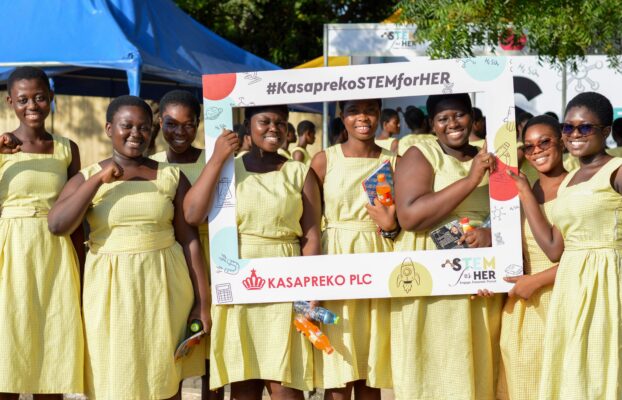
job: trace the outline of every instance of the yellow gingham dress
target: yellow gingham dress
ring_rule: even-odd
[[[358,380],[366,379],[369,386],[387,388],[392,386],[390,362],[390,316],[390,299],[326,300],[322,305],[342,317],[338,325],[322,325],[321,329],[328,337],[335,350],[331,355],[315,350],[315,379],[317,388],[335,388],[344,387],[346,383]],[[387,159],[395,169],[397,155],[383,148],[380,158],[345,157],[342,150],[343,145],[339,144],[325,149],[327,163],[323,189],[326,224],[326,228],[322,236],[322,250],[324,254],[343,254],[385,252],[394,250],[392,240],[381,237],[377,232],[377,227],[367,212],[365,205],[370,203],[361,183]]]
[[[393,138],[389,138],[385,139],[376,139],[375,142],[376,144],[386,150],[391,151],[391,147],[394,141],[399,139]]]
[[[83,310],[86,338],[86,393],[89,399],[162,399],[172,397],[178,390],[182,375],[183,360],[174,362],[174,351],[185,335],[188,317],[194,302],[193,289],[182,248],[176,241],[172,224],[174,209],[173,202],[179,182],[179,169],[159,163],[156,180],[143,181],[120,181],[101,185],[85,215],[91,228],[84,278]],[[80,171],[87,180],[102,169],[97,163]]]
[[[299,146],[295,146],[292,150],[290,154],[292,159],[295,152],[298,151],[302,153],[304,157],[302,163],[306,165],[306,166],[310,166],[311,160],[312,158],[307,149]]]
[[[417,134],[409,134],[399,139],[398,148],[398,155],[403,156],[407,150],[411,147],[415,145],[419,145],[431,142],[436,142],[437,138],[434,134]]]
[[[244,305],[215,305],[213,321],[210,363],[210,388],[215,389],[230,383],[253,379],[271,380],[281,382],[286,386],[301,390],[311,390],[313,386],[313,351],[310,343],[302,334],[297,332],[293,324],[293,303],[279,303]],[[242,158],[235,158],[235,168],[237,205],[236,210],[239,240],[239,249],[241,258],[284,257],[301,255],[300,240],[302,229],[299,222],[303,212],[301,192],[309,169],[301,162],[290,160],[285,162],[280,170],[266,173],[254,173],[246,170]]]
[[[471,301],[468,295],[410,298],[393,298],[391,305],[391,357],[396,400],[438,399],[467,400],[495,398],[499,355],[499,335],[503,297],[497,294],[491,298],[478,297]],[[462,162],[453,157],[446,155],[435,140],[422,146],[417,145],[434,170],[434,190],[439,191],[456,181],[467,176],[473,160]],[[486,177],[475,190],[449,215],[439,225],[463,217],[469,217],[472,222],[481,222],[489,212],[488,181]],[[396,240],[395,251],[437,249],[428,232],[412,232],[402,231]]]
[[[203,361],[198,358],[198,353],[203,351],[206,359],[209,359],[209,355],[210,351],[209,347],[211,337],[205,337],[193,352],[187,356],[184,361],[183,376],[184,378],[192,376],[199,376],[205,373],[205,366]],[[201,173],[205,164],[205,150],[202,150],[200,155],[195,163],[169,163],[167,158],[166,151],[153,154],[150,158],[156,161],[164,163],[179,168],[193,186]],[[201,244],[201,248],[205,261],[206,271],[205,271],[208,282],[208,286],[211,281],[210,277],[209,238],[208,223],[203,223],[198,227],[199,237]]]
[[[503,400],[526,400],[537,399],[542,361],[542,352],[546,318],[553,286],[547,286],[537,291],[527,300],[507,298],[502,315],[500,347],[502,356],[498,383],[497,398]],[[523,216],[523,240],[524,274],[531,275],[544,271],[552,267],[552,263],[537,244],[527,220]],[[556,198],[543,204],[541,208],[545,216],[550,216]]]
[[[622,356],[622,328],[621,323],[622,301],[620,262],[622,243],[622,231],[619,222],[622,215],[622,196],[611,187],[610,179],[622,164],[622,158],[612,158],[590,180],[567,187],[577,170],[570,172],[559,188],[557,200],[551,214],[551,220],[563,235],[565,249],[560,261],[551,299],[546,324],[539,399],[579,400],[588,399],[614,400],[622,398],[622,370],[620,364]]]
[[[54,236],[48,230],[47,215],[67,180],[67,171],[72,159],[69,139],[52,135],[54,142],[54,154],[17,153],[0,157],[0,392],[17,393],[74,393],[83,391],[83,353],[84,345],[80,312],[80,284],[78,262],[70,236]]]

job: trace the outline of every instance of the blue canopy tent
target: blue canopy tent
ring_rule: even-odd
[[[240,48],[217,35],[197,22],[182,11],[170,0],[85,0],[78,2],[69,2],[62,0],[22,0],[18,2],[1,2],[0,13],[3,17],[3,39],[0,43],[0,81],[4,83],[15,66],[30,65],[42,67],[54,78],[55,89],[58,93],[92,95],[112,97],[128,93],[156,99],[173,86],[201,87],[201,74],[281,69],[279,67]]]

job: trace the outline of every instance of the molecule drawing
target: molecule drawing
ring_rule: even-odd
[[[491,212],[491,216],[493,220],[500,222],[506,214],[503,208],[501,207],[494,206]]]
[[[603,65],[602,61],[597,61],[596,63],[589,65],[584,65],[579,67],[576,73],[572,73],[567,80],[567,87],[570,87],[574,82],[576,92],[583,92],[587,89],[586,85],[589,85],[589,90],[594,91],[598,90],[600,86],[600,83],[590,78],[590,71],[602,69]],[[561,81],[556,84],[557,90],[561,90],[562,86],[562,82]],[[561,75],[560,71],[557,75]]]

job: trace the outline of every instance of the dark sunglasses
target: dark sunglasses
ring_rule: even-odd
[[[574,125],[566,123],[561,123],[560,126],[562,134],[567,135],[571,135],[576,129],[581,136],[586,136],[590,135],[594,133],[594,128],[604,128],[604,125],[599,125],[587,123],[580,124],[578,125]]]
[[[523,151],[525,155],[532,155],[535,150],[537,146],[541,151],[545,151],[549,149],[552,145],[556,143],[556,142],[551,139],[547,138],[542,140],[535,144],[525,144],[523,147]]]

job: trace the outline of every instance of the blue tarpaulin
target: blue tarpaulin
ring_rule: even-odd
[[[5,82],[14,66],[33,65],[43,67],[51,76],[71,76],[77,80],[84,79],[99,80],[119,91],[121,79],[126,80],[125,93],[141,94],[141,84],[163,82],[183,84],[200,88],[202,74],[271,70],[281,68],[244,50],[217,35],[197,22],[182,11],[170,0],[85,0],[77,1],[55,0],[21,0],[0,2],[3,30],[0,46],[0,80]]]

